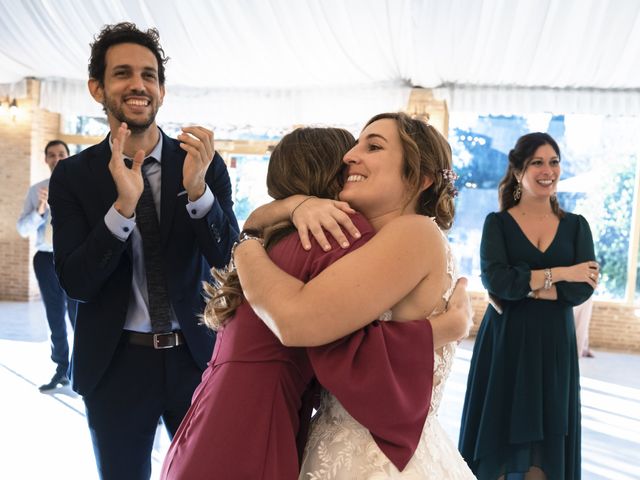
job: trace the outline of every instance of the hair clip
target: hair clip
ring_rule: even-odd
[[[458,190],[455,186],[455,182],[459,177],[453,170],[449,169],[442,169],[439,171],[445,181],[449,183],[447,187],[450,194],[455,198],[458,194]]]

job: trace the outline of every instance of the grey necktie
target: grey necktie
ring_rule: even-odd
[[[143,169],[142,174],[144,185],[143,191],[136,208],[136,222],[142,238],[144,262],[146,272],[149,307],[149,313],[153,333],[170,332],[172,328],[170,312],[170,305],[166,277],[162,260],[160,227],[151,188]],[[152,157],[148,157],[144,162],[143,167],[156,160]]]

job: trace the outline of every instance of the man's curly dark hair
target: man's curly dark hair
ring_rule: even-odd
[[[112,46],[124,43],[131,43],[140,45],[146,47],[155,55],[158,65],[158,77],[160,86],[165,84],[165,65],[170,57],[165,57],[165,53],[159,43],[159,33],[157,29],[151,28],[146,31],[139,30],[134,23],[126,22],[122,22],[112,25],[106,25],[94,39],[94,41],[91,45],[91,54],[88,67],[89,77],[98,80],[100,85],[104,86],[104,77],[106,66],[106,52]]]

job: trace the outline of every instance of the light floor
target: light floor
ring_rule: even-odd
[[[90,438],[85,423],[83,402],[69,389],[62,389],[53,394],[40,394],[36,387],[48,381],[53,373],[44,310],[41,302],[0,302],[0,478],[5,480],[60,479],[97,480]],[[583,479],[590,480],[602,479],[617,480],[640,479],[640,355],[616,353],[595,350],[595,358],[581,360],[583,448]],[[459,347],[457,357],[440,410],[441,423],[456,442],[473,341],[466,341]],[[163,430],[159,429],[152,458],[153,470],[152,478],[156,478],[169,442]]]

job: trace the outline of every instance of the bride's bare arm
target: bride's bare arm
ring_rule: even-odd
[[[345,248],[349,246],[349,242],[343,231],[343,229],[354,238],[359,238],[360,234],[348,215],[355,213],[348,203],[334,200],[299,195],[295,195],[285,199],[277,200],[262,206],[253,211],[244,223],[244,228],[262,230],[266,227],[290,219],[296,227],[303,247],[308,251],[311,247],[309,232],[324,249],[328,250],[330,246],[325,235],[325,231],[335,238],[339,245]]]
[[[405,215],[391,221],[363,246],[331,265],[315,278],[306,284],[282,271],[269,258],[260,244],[254,241],[243,242],[235,251],[235,261],[245,296],[256,312],[285,345],[298,346],[311,346],[322,345],[342,337],[366,325],[391,306],[396,304],[415,288],[418,283],[429,274],[429,246],[443,241],[435,223],[420,215]]]

